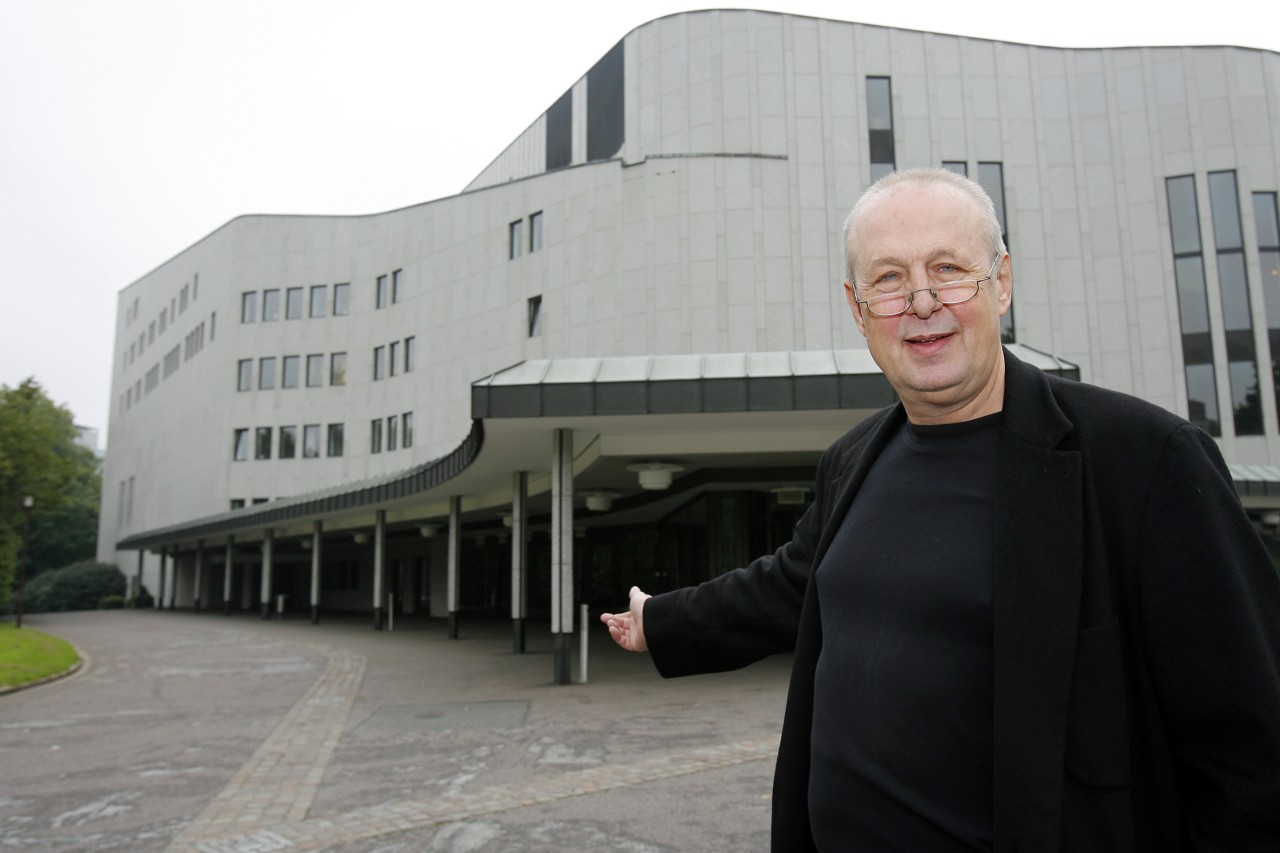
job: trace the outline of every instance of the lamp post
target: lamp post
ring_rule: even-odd
[[[18,591],[16,602],[16,627],[21,629],[23,622],[23,612],[25,600],[25,584],[27,568],[30,514],[34,503],[34,498],[30,496],[25,496],[22,501],[23,513],[23,547]]]

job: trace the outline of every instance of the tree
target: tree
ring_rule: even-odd
[[[35,537],[49,521],[69,511],[73,519],[84,515],[83,504],[87,490],[98,477],[96,460],[91,452],[75,443],[77,435],[71,414],[67,409],[52,402],[34,378],[29,378],[15,388],[0,384],[0,607],[12,601],[21,551],[24,497],[31,496],[35,501],[31,516],[31,554],[48,541],[68,536],[67,529],[45,526],[39,543]],[[89,482],[85,478],[86,470],[92,472]],[[96,496],[93,515],[96,524]],[[50,556],[57,550],[51,547]]]

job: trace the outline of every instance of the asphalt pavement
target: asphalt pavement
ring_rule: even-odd
[[[76,851],[202,851],[206,853],[321,850],[349,853],[545,851],[767,851],[771,778],[785,699],[789,658],[771,659],[734,673],[663,681],[647,657],[617,650],[601,625],[590,628],[589,682],[553,685],[550,629],[532,622],[524,655],[512,652],[509,622],[463,620],[459,640],[449,640],[443,620],[397,621],[394,631],[373,631],[367,618],[261,620],[256,616],[142,610],[29,615],[28,624],[74,643],[87,665],[65,679],[0,697],[0,849]]]

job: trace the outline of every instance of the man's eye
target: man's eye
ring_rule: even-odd
[[[878,278],[875,282],[876,287],[891,287],[897,284],[901,277],[896,273],[886,273]]]

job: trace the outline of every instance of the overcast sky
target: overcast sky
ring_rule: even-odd
[[[0,383],[13,386],[32,375],[84,425],[107,430],[116,293],[236,215],[247,213],[359,214],[400,207],[456,193],[627,32],[650,19],[700,6],[676,2],[435,2],[408,0],[0,0]],[[1078,0],[1057,8],[1031,3],[927,0],[869,3],[794,0],[754,6],[812,16],[1063,47],[1174,44],[1231,44],[1280,50],[1280,13],[1273,2],[1234,0],[1189,4],[1181,11],[1128,0]]]

